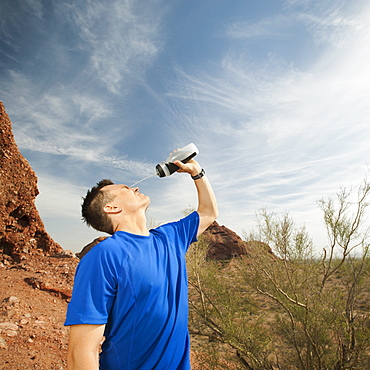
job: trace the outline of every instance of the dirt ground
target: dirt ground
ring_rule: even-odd
[[[42,257],[36,260],[24,262],[15,266],[1,264],[0,269],[0,370],[66,369],[66,360],[68,336],[68,328],[63,326],[68,298],[70,297],[74,271],[78,261],[74,258],[64,258]]]
[[[78,258],[39,257],[34,259],[29,258],[16,265],[4,264],[0,263],[0,370],[63,370],[67,369],[67,348],[69,332],[69,328],[63,326],[68,302],[71,295],[74,272],[78,262]],[[192,357],[192,370],[204,368],[197,366],[193,352]]]

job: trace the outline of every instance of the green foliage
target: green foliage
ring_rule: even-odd
[[[187,255],[190,290],[190,329],[192,334],[206,336],[210,341],[226,344],[230,347],[239,355],[244,354],[249,357],[251,363],[260,363],[263,369],[264,359],[266,355],[266,348],[270,341],[267,331],[255,318],[257,310],[257,305],[240,282],[237,274],[217,263],[206,259],[208,244],[204,237],[200,237],[198,242],[192,245]]]
[[[290,218],[288,213],[286,213],[281,217],[273,213],[269,214],[265,209],[260,210],[259,229],[259,234],[251,240],[256,238],[270,245],[278,256],[285,260],[305,260],[313,257],[313,244],[306,231],[305,226],[298,229],[295,228],[293,220]]]
[[[355,199],[353,191],[342,190],[337,195],[337,200],[320,200],[319,205],[323,212],[329,243],[320,258],[314,255],[312,241],[304,228],[296,228],[288,213],[281,216],[261,210],[258,222],[258,232],[246,236],[246,254],[227,263],[217,263],[206,259],[208,244],[204,238],[192,246],[188,255],[189,283],[191,288],[190,303],[191,332],[193,336],[207,337],[213,344],[213,351],[217,343],[224,349],[222,359],[228,358],[229,367],[249,369],[302,369],[306,370],[321,369],[361,369],[370,368],[370,294],[368,288],[370,282],[369,231],[367,213],[370,187],[366,180],[358,189]],[[214,356],[207,369],[218,369],[222,361]],[[272,248],[276,255],[269,253],[266,243]]]

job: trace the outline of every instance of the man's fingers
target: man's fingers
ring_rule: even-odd
[[[179,168],[178,172],[182,172],[184,169],[185,164],[183,164],[180,160],[179,162],[178,160],[173,163],[178,166],[180,169]]]

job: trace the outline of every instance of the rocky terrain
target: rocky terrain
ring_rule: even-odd
[[[52,257],[42,256],[35,258],[28,258],[26,262],[9,265],[0,265],[0,369],[14,370],[35,369],[66,369],[66,360],[68,336],[68,329],[63,326],[67,302],[70,297],[74,271],[78,262],[77,258],[69,258],[63,255]]]
[[[52,240],[45,230],[44,225],[35,206],[35,199],[38,194],[37,181],[36,175],[29,164],[19,151],[14,139],[11,122],[5,111],[3,104],[0,101],[0,252],[10,260],[19,262],[21,259],[31,255],[45,255],[58,253],[62,251],[62,248]]]
[[[74,272],[79,260],[72,252],[63,250],[47,233],[35,205],[35,199],[38,194],[37,177],[29,164],[19,151],[13,136],[11,123],[0,101],[0,370],[66,369],[66,360],[68,337],[68,328],[63,326],[67,305],[71,296]],[[208,257],[217,260],[221,260],[244,253],[247,249],[238,235],[215,221],[206,232],[210,245]],[[81,258],[101,239],[97,239],[83,248],[77,256]],[[201,369],[193,359],[193,369]]]

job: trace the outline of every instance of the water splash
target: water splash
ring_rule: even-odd
[[[153,173],[155,174],[152,174],[136,182],[130,186],[131,188],[145,180],[149,179],[149,178],[157,175],[157,173]]]

